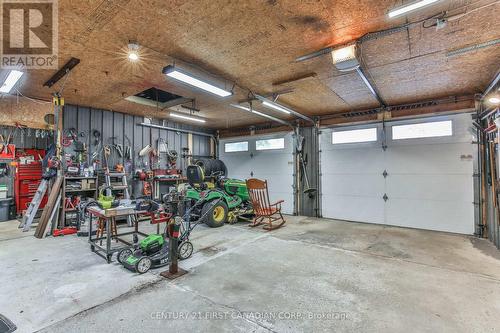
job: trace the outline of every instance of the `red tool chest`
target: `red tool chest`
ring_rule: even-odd
[[[17,164],[14,183],[14,187],[15,199],[17,214],[20,214],[27,209],[37,190],[42,178],[42,165],[41,161],[36,161],[30,164]],[[40,204],[39,208],[43,208],[47,201],[48,197],[46,193]]]

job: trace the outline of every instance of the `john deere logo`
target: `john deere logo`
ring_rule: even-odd
[[[1,32],[2,39],[1,48],[1,62],[0,67],[8,69],[30,68],[35,69],[50,69],[57,68],[57,53],[58,33],[57,0],[41,0],[37,1],[15,0],[1,0],[1,19],[2,17]]]

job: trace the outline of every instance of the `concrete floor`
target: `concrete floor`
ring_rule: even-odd
[[[287,227],[269,233],[258,229],[250,229],[243,224],[215,229],[199,227],[191,234],[196,253],[180,265],[189,270],[189,274],[172,282],[161,278],[158,270],[140,276],[127,271],[116,263],[106,264],[103,259],[90,252],[86,240],[72,236],[39,240],[18,230],[17,223],[0,223],[0,259],[2,263],[0,278],[0,312],[16,323],[19,332],[41,331],[46,332],[163,332],[167,331],[242,332],[373,332],[377,331],[394,332],[491,332],[500,331],[500,253],[488,241],[460,235],[300,217],[288,217]]]

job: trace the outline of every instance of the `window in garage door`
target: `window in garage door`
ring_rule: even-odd
[[[283,211],[288,214],[292,214],[294,205],[293,196],[293,176],[294,172],[293,155],[293,140],[292,133],[281,133],[265,136],[249,137],[234,139],[222,139],[220,142],[219,157],[226,164],[228,171],[228,177],[232,178],[243,179],[256,178],[268,180],[270,200],[275,201],[282,199],[286,201],[283,206]],[[223,148],[228,143],[240,142],[243,141],[248,141],[248,151],[232,152],[225,152]]]
[[[353,144],[334,145],[329,137],[329,130],[325,130],[321,137],[322,179],[322,215],[326,217],[362,222],[377,223],[416,228],[472,234],[474,229],[473,184],[473,169],[471,137],[467,130],[471,122],[471,115],[463,114],[435,120],[416,120],[389,124],[387,132],[387,149],[383,151],[380,136],[376,142]],[[425,133],[430,128],[439,129],[432,136]],[[395,139],[391,139],[391,133],[398,132]],[[422,123],[431,125],[418,126]]]

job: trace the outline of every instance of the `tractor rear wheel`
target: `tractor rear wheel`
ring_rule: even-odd
[[[204,205],[202,209],[202,216],[204,216],[205,225],[206,223],[210,227],[215,228],[223,226],[227,219],[228,213],[228,207],[224,201],[220,200],[221,201],[217,201],[209,202]]]

